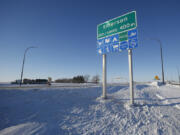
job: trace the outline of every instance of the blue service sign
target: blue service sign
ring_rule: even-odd
[[[138,46],[137,38],[132,38],[134,39],[130,39],[129,42],[129,48],[131,49],[139,47]]]
[[[113,43],[118,43],[119,41],[119,34],[118,34],[104,38],[104,44],[106,45],[115,44]]]
[[[98,47],[102,47],[104,44],[104,39],[100,39],[98,40],[97,41],[97,45]]]
[[[137,48],[138,46],[137,33],[137,29],[134,29],[127,32],[128,36],[127,34],[128,38],[128,39],[124,41],[122,41],[120,42],[119,38],[119,34],[117,34],[107,37],[97,40],[97,50],[99,54],[105,54],[111,52],[119,52],[129,49]]]
[[[137,29],[133,29],[133,30],[128,31],[128,40],[135,38],[137,38]]]
[[[127,50],[129,46],[128,45],[128,41],[124,41],[120,42],[120,50],[122,51]]]
[[[112,51],[113,52],[118,52],[119,50],[119,43],[115,43],[117,44],[113,44],[111,45]]]
[[[129,49],[137,48],[138,46],[137,33],[137,29],[132,29],[134,30],[128,31],[128,39],[129,45]]]
[[[111,43],[114,44],[119,43],[119,34],[118,34],[111,36]]]

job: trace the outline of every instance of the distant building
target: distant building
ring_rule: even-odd
[[[21,80],[16,80],[12,82],[10,83],[12,84],[20,84]]]
[[[48,80],[46,79],[37,79],[35,80],[36,84],[47,84],[48,82]]]
[[[29,79],[25,78],[24,80],[23,78],[23,84],[47,84],[48,82],[48,80],[46,79]],[[20,84],[20,81],[22,80],[16,80],[13,82],[10,83],[12,84]]]

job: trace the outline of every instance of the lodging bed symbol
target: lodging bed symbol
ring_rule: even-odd
[[[111,52],[122,52],[120,51],[136,48],[138,47],[137,33],[137,29],[133,29],[127,32],[120,33],[97,40],[97,50],[99,54],[105,54]]]

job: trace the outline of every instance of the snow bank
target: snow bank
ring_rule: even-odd
[[[160,85],[161,87],[162,83],[163,82],[155,81],[151,83],[150,84],[150,85],[155,86],[159,88]]]
[[[179,89],[166,86],[162,86],[157,89],[154,85],[140,84],[135,86],[135,106],[129,106],[129,89],[128,85],[111,85],[107,87],[108,99],[103,101],[100,97],[102,93],[102,88],[98,86],[85,86],[81,85],[74,87],[72,84],[71,86],[57,87],[31,88],[27,89],[16,89],[0,90],[0,135],[31,135],[36,134],[43,135],[50,134],[57,135],[61,134],[63,135],[70,134],[75,135],[79,134],[90,135],[88,134],[99,135],[108,134],[117,135],[121,134],[126,135],[137,135],[141,134],[160,135],[171,135],[169,134],[180,135],[180,110],[176,107],[180,105],[180,91]]]

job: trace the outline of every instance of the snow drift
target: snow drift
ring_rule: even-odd
[[[73,134],[71,135],[83,134],[87,135],[92,134],[102,135],[105,134],[120,135],[118,134],[129,135],[145,134],[150,135],[171,135],[169,134],[180,135],[180,89],[175,87],[167,86],[161,86],[157,87],[153,85],[145,84],[137,84],[135,87],[135,106],[131,107],[129,105],[129,89],[128,85],[112,85],[108,86],[108,100],[103,100],[100,98],[101,94],[101,87],[92,85],[88,86],[80,85],[76,87],[71,86],[58,88],[53,87],[39,88],[7,89],[9,90],[0,89],[0,135],[17,135],[21,134],[30,135],[38,134],[47,135],[51,134],[56,135],[65,134]]]

